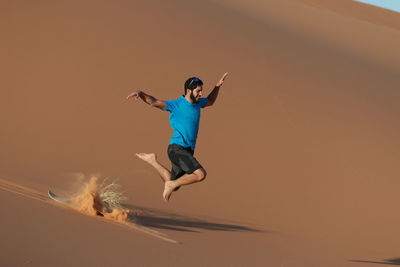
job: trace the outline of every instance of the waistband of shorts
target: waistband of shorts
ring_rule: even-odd
[[[169,148],[173,146],[181,148],[187,150],[194,151],[192,147],[188,146],[190,147],[185,147],[177,144],[171,143],[173,144],[169,144],[168,147]]]

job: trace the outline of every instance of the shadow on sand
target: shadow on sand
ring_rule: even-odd
[[[392,265],[396,265],[400,266],[400,258],[394,258],[390,259],[386,259],[382,261],[374,261],[358,260],[348,260],[352,262],[365,263],[377,264]]]
[[[220,223],[212,222],[171,213],[166,212],[158,210],[131,205],[123,205],[127,208],[134,211],[133,215],[128,218],[132,222],[144,226],[154,228],[188,232],[200,232],[197,230],[231,231],[238,231],[261,232],[269,232],[245,226],[232,224]]]

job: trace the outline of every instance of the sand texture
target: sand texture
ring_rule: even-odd
[[[398,211],[400,180],[400,90],[400,14],[350,1],[301,0],[111,1],[41,1],[4,1],[0,5],[0,74],[0,207],[3,215],[0,224],[0,266],[260,266],[283,267],[375,266],[400,265],[400,215]],[[206,96],[225,71],[229,73],[215,104],[202,110],[200,129],[195,156],[209,173],[204,182],[180,188],[167,204],[162,200],[163,183],[153,168],[135,156],[137,152],[154,152],[165,166],[171,167],[166,152],[172,131],[168,121],[168,113],[151,107],[138,100],[125,100],[133,90],[142,90],[162,100],[177,99],[183,92],[183,84],[188,77],[197,76],[203,80]],[[126,198],[119,209],[109,208],[98,195],[99,186],[104,180],[117,182]],[[63,205],[50,199],[46,193],[50,189],[66,197],[80,192],[79,204],[73,206]]]

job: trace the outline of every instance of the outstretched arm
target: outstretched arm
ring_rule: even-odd
[[[217,84],[215,86],[211,93],[207,96],[208,102],[206,106],[210,106],[213,105],[216,100],[218,96],[219,90],[228,74],[228,72],[226,72],[221,78]]]
[[[156,99],[156,98],[143,92],[143,91],[138,90],[140,91],[135,91],[129,95],[127,97],[128,100],[132,98],[138,99],[139,98],[140,98],[146,103],[153,107],[159,108],[160,109],[164,109],[166,108],[166,104],[164,101]]]

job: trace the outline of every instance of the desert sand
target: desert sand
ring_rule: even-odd
[[[400,14],[348,0],[255,0],[157,1],[10,1],[1,3],[0,16],[1,43],[0,116],[0,201],[3,215],[0,224],[0,266],[7,266],[306,266],[371,266],[400,265],[400,216],[398,212],[400,180],[399,102],[400,66]],[[139,101],[127,101],[126,96],[134,90],[142,90],[162,100],[176,99],[182,94],[184,80],[196,75],[204,81],[206,95],[226,70],[229,74],[213,107],[203,109],[196,156],[208,172],[205,182],[181,188],[166,204],[162,199],[163,186],[156,172],[147,164],[135,157],[135,152],[156,152],[161,162],[170,167],[166,151],[172,131],[168,122],[168,113],[153,108]],[[123,206],[134,213],[123,223],[95,215],[89,216],[51,200],[47,196],[48,189],[67,195],[75,191],[92,176],[118,182],[127,199]]]

